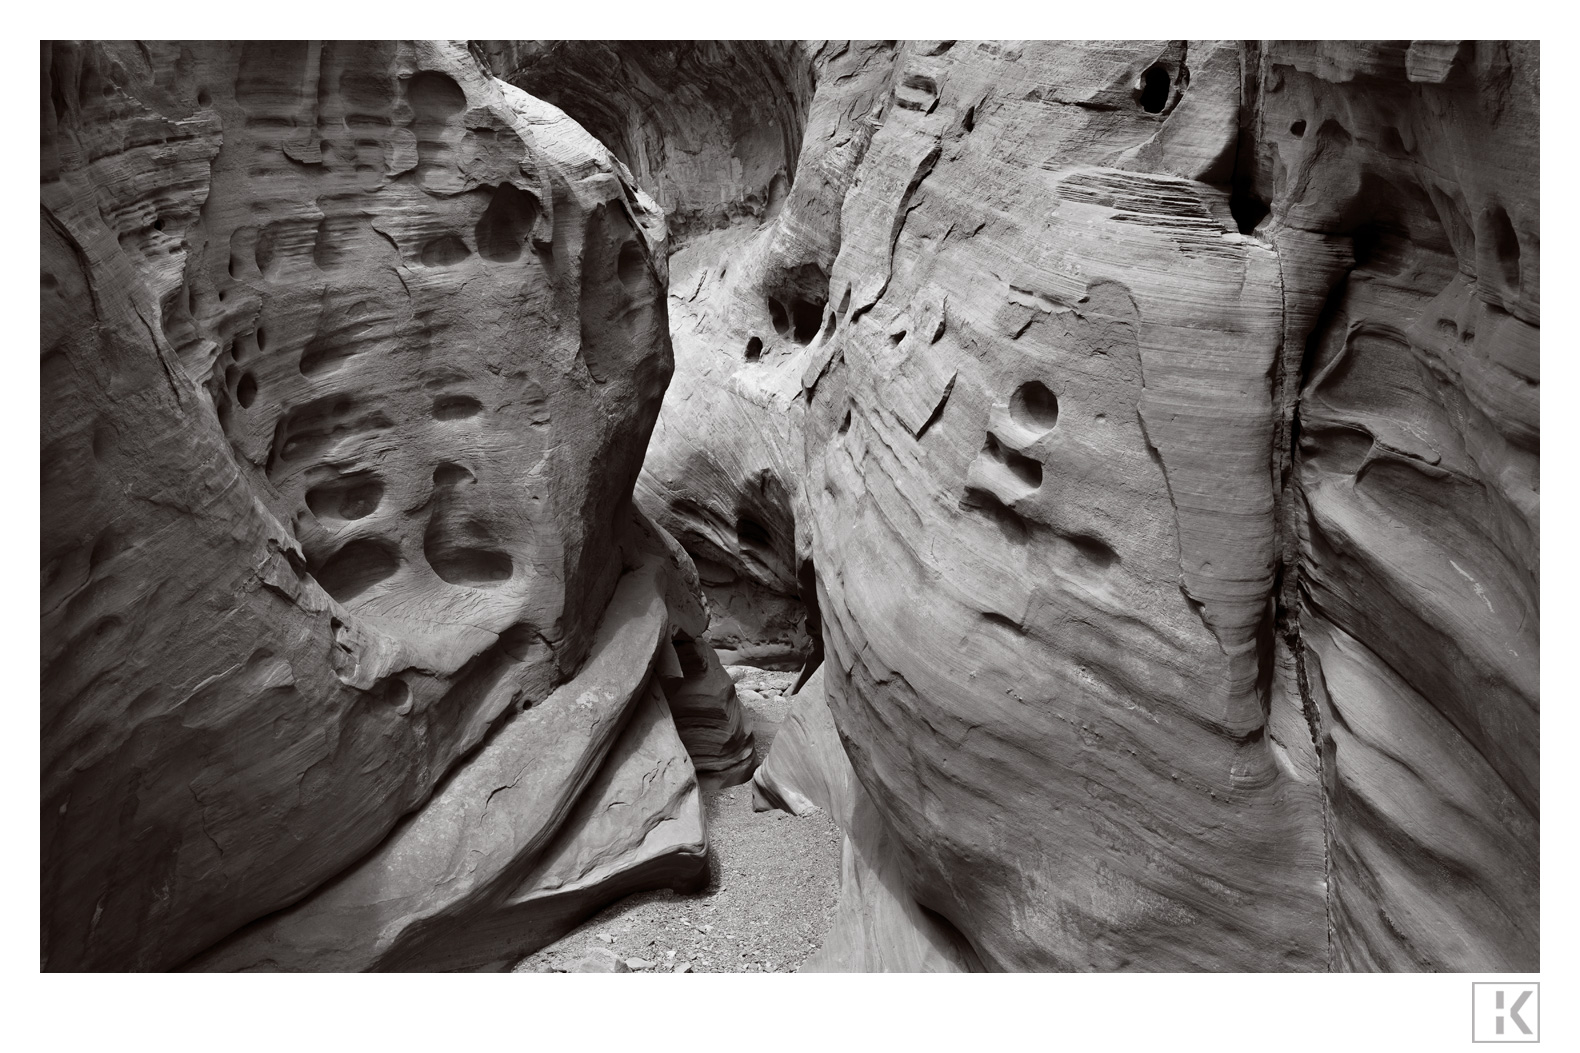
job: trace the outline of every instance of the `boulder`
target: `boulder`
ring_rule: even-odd
[[[595,950],[573,963],[564,971],[575,973],[627,973],[632,970],[610,950]]]

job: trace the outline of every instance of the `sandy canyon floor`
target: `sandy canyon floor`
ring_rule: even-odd
[[[842,835],[824,812],[798,817],[779,810],[755,812],[750,783],[728,787],[703,787],[710,846],[710,879],[705,889],[688,895],[660,889],[625,897],[589,919],[570,934],[517,963],[516,972],[645,971],[682,972],[793,972],[819,947],[832,922],[838,893]],[[789,690],[796,674],[733,666],[728,668],[752,724],[759,762],[765,756],[786,713]]]

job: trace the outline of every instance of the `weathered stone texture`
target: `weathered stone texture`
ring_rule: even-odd
[[[621,538],[632,529],[631,491],[669,373],[664,219],[601,146],[562,113],[489,76],[461,43],[46,43],[43,49],[42,262],[43,966],[47,969],[170,968],[256,917],[288,905],[375,847],[494,727],[549,695],[582,666],[623,567]],[[707,620],[694,594],[675,617],[700,637]]]
[[[1534,44],[1489,42],[1307,43],[1258,42],[998,43],[932,41],[889,47],[810,47],[816,86],[787,208],[764,227],[697,239],[675,255],[676,376],[638,489],[655,516],[737,576],[754,561],[731,548],[730,519],[759,477],[788,482],[773,536],[796,532],[795,573],[813,567],[827,656],[827,699],[854,772],[901,852],[911,895],[960,929],[991,969],[1534,969],[1537,963],[1538,53]]]
[[[170,968],[255,921],[196,965],[292,968],[492,967],[542,944],[606,898],[646,884],[694,881],[704,847],[696,775],[745,779],[752,743],[721,660],[804,669],[796,711],[755,783],[767,804],[830,810],[847,835],[842,919],[814,964],[825,969],[1338,970],[1539,968],[1539,47],[1522,42],[918,42],[45,44],[43,69],[43,964],[48,968]]]

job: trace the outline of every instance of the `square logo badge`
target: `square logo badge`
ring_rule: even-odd
[[[1539,983],[1501,982],[1476,982],[1472,984],[1473,1008],[1473,1043],[1539,1043]]]

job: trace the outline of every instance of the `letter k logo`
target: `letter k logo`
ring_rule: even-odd
[[[1508,1016],[1524,1035],[1532,1035],[1532,1030],[1520,1016],[1520,1011],[1531,996],[1532,992],[1528,990],[1521,992],[1508,1011]],[[1496,1008],[1500,1010],[1504,1009],[1505,992],[1500,990],[1495,993],[1495,1000]],[[1504,1033],[1504,1018],[1501,1014],[1495,1018],[1495,1032],[1500,1035]]]
[[[1502,1043],[1535,1043],[1540,1041],[1540,985],[1535,982],[1500,981],[1472,983],[1473,1000],[1472,1041],[1477,1042]]]

